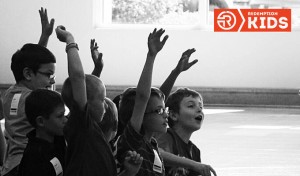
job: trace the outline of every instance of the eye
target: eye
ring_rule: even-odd
[[[188,105],[189,108],[193,108],[195,106],[193,105]]]
[[[160,109],[155,110],[156,113],[160,115],[163,113],[163,109],[162,108]]]

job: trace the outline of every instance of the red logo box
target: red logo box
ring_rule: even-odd
[[[291,32],[291,9],[214,9],[214,31],[217,32]]]

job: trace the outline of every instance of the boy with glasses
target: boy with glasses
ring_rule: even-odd
[[[19,164],[28,141],[26,134],[34,129],[27,120],[24,109],[25,100],[32,90],[35,90],[41,88],[51,89],[53,84],[55,83],[54,76],[56,59],[52,52],[45,47],[53,30],[54,20],[49,23],[46,9],[41,8],[40,13],[42,28],[42,34],[38,44],[26,44],[12,56],[11,63],[11,68],[17,84],[11,86],[3,95],[3,101],[5,124],[5,135],[7,139],[7,145],[6,154],[3,167],[2,168],[1,175],[11,176],[17,175]]]
[[[136,175],[138,176],[159,175],[164,176],[164,165],[159,153],[156,141],[153,137],[155,132],[166,132],[167,124],[167,117],[164,101],[164,95],[158,88],[151,88],[153,64],[157,54],[163,47],[168,37],[166,35],[161,42],[160,38],[164,34],[165,30],[162,29],[158,30],[154,29],[154,31],[148,35],[148,52],[145,64],[137,86],[137,88],[131,88],[124,92],[121,98],[119,109],[119,115],[122,122],[128,120],[128,123],[125,127],[124,133],[120,137],[118,141],[117,158],[119,163],[123,163],[128,150],[137,152],[143,157],[143,161],[141,167]]]

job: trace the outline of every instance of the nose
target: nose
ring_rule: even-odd
[[[169,118],[168,117],[168,113],[165,111],[164,110],[163,117],[165,119]]]
[[[64,126],[66,124],[68,120],[67,116],[64,116],[63,121]]]
[[[55,84],[55,78],[51,78],[50,81],[51,86],[53,84]]]

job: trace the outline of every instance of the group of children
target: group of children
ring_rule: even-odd
[[[22,176],[33,175],[68,175],[72,176],[77,175],[85,176],[102,175],[106,176],[125,175],[148,176],[146,175],[192,176],[196,175],[209,176],[216,173],[212,167],[201,163],[200,150],[190,140],[192,133],[200,129],[204,119],[203,108],[203,99],[199,93],[188,88],[181,88],[171,93],[172,88],[178,76],[195,64],[197,60],[189,62],[189,58],[196,49],[188,49],[182,55],[177,65],[159,89],[151,86],[154,63],[157,55],[163,48],[168,38],[163,29],[155,29],[148,35],[148,51],[145,63],[137,87],[130,87],[112,101],[106,97],[106,89],[100,77],[103,66],[102,53],[98,52],[98,47],[96,41],[91,39],[90,48],[95,67],[92,74],[85,74],[78,51],[79,49],[74,37],[64,26],[58,26],[55,31],[58,39],[66,45],[68,68],[68,77],[63,84],[61,94],[51,89],[55,81],[55,68],[56,58],[46,47],[49,38],[53,31],[54,19],[49,22],[46,9],[41,8],[40,13],[42,25],[42,33],[39,44],[26,44],[12,56],[11,69],[17,82],[3,93],[3,114],[5,121],[6,152],[1,174],[7,176],[18,175]],[[70,111],[69,115],[65,116],[65,104]]]

